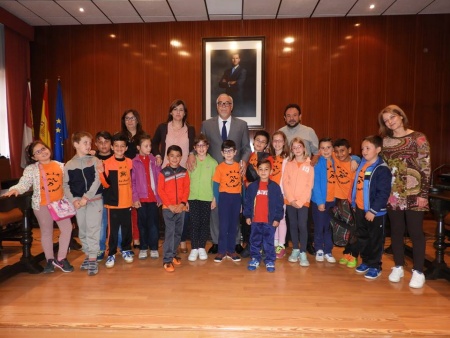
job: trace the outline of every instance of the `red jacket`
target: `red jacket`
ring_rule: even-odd
[[[158,181],[158,194],[162,201],[163,207],[167,207],[170,205],[177,205],[181,203],[187,204],[190,191],[190,179],[187,170],[181,166],[175,169],[174,169],[169,166],[167,166],[160,171]]]

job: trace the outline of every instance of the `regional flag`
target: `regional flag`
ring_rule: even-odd
[[[45,144],[51,149],[51,140],[49,128],[49,118],[48,97],[48,88],[47,80],[46,79],[45,83],[42,108],[41,114],[40,131],[40,140]]]
[[[27,91],[24,110],[24,124],[22,144],[21,165],[22,168],[26,168],[27,164],[26,148],[34,139],[34,133],[33,122],[31,102],[31,96],[30,83],[28,80],[27,87]]]
[[[57,90],[56,111],[55,133],[54,154],[54,158],[56,161],[63,162],[64,160],[64,142],[68,137],[64,106],[61,86],[61,82],[58,78]]]

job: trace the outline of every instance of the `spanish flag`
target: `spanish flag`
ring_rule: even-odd
[[[51,141],[50,133],[49,128],[49,118],[48,97],[48,86],[47,81],[46,79],[45,84],[42,108],[41,116],[40,129],[40,140],[45,144],[51,149],[52,144]]]

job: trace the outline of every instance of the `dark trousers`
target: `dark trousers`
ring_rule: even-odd
[[[159,230],[159,212],[158,207],[156,202],[141,202],[141,207],[137,209],[140,246],[140,250],[158,250]]]
[[[218,253],[223,254],[230,253],[234,253],[236,244],[237,224],[239,223],[239,219],[241,204],[241,194],[232,194],[224,192],[219,192],[219,234]]]
[[[209,235],[209,226],[211,210],[211,201],[189,200],[189,204],[191,223],[191,245],[192,249],[205,248]]]
[[[330,225],[331,216],[328,210],[333,207],[335,203],[334,202],[325,202],[325,211],[319,211],[317,203],[311,202],[312,215],[314,223],[314,243],[316,251],[323,250],[325,254],[331,254],[333,246],[332,237],[332,233]]]
[[[296,208],[290,205],[287,205],[286,210],[289,220],[289,227],[291,238],[293,245],[293,249],[300,249],[301,252],[306,252],[306,249],[308,237],[307,224],[308,216],[308,212],[309,208],[304,206],[300,208]],[[298,246],[300,242],[300,247]]]
[[[122,237],[122,241],[121,245],[122,251],[127,251],[131,250],[132,235],[131,214],[131,208],[123,208],[119,209],[109,209],[109,251],[108,255],[115,255],[117,251],[119,228],[121,231]]]
[[[266,264],[270,262],[273,263],[276,259],[274,243],[274,237],[276,228],[270,224],[266,223],[256,222],[252,222],[251,226],[250,245],[250,252],[251,258],[257,259],[259,262],[261,259],[261,249],[263,249],[266,256],[264,261]]]
[[[391,237],[395,266],[404,266],[404,239],[405,229],[407,230],[412,241],[413,253],[413,269],[422,272],[425,259],[425,236],[423,230],[423,225],[424,211],[416,211],[408,210],[404,211],[398,210],[400,211],[389,210],[388,214],[391,225]]]
[[[371,268],[381,268],[381,260],[384,248],[384,236],[385,216],[376,216],[372,222],[366,220],[365,217],[366,212],[356,207],[356,212],[355,216],[357,229],[356,229],[358,241],[357,242],[360,253],[361,254],[362,262]]]
[[[163,209],[162,212],[165,224],[165,239],[163,245],[163,252],[164,256],[163,259],[163,263],[170,263],[176,255],[177,249],[180,242],[184,222],[185,212],[179,213],[174,213],[169,210],[171,209]]]

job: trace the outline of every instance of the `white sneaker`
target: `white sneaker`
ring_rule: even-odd
[[[392,271],[389,276],[388,278],[390,282],[394,282],[395,283],[399,282],[402,277],[404,277],[404,271],[402,266],[394,266],[392,269]]]
[[[199,255],[198,249],[192,249],[188,257],[188,260],[194,262],[192,261],[196,261]]]
[[[199,248],[198,251],[199,255],[199,259],[202,260],[207,260],[208,258],[208,256],[206,250],[203,248]]]
[[[299,258],[300,252],[300,250],[298,249],[293,249],[292,253],[291,254],[288,259],[289,262],[297,262]]]
[[[412,272],[413,272],[412,277],[409,284],[409,287],[419,289],[423,287],[425,282],[425,278],[424,274],[417,271],[413,269]]]
[[[106,268],[110,268],[114,267],[115,263],[115,257],[113,254],[112,256],[108,256],[106,261],[105,264]]]
[[[150,253],[150,258],[155,259],[159,258],[159,252],[156,250],[151,250]]]
[[[325,261],[324,260],[324,254],[323,250],[318,250],[315,257],[316,261],[321,262]]]
[[[299,258],[300,262],[300,266],[306,267],[310,265],[309,261],[308,261],[306,252],[301,252],[300,255],[300,260]]]
[[[325,254],[325,258],[328,263],[336,263],[336,259],[333,257],[331,253],[329,254]]]
[[[147,250],[140,250],[139,253],[138,258],[141,259],[146,259],[148,256]]]
[[[122,256],[125,262],[128,263],[132,263],[134,261],[133,256],[132,256],[130,251],[123,251],[122,254]]]

